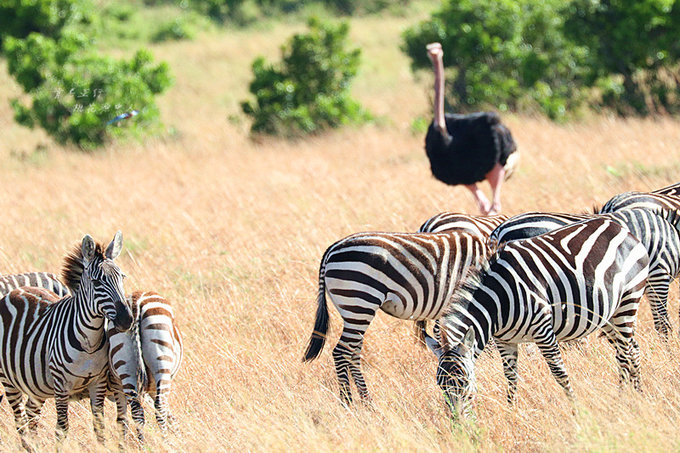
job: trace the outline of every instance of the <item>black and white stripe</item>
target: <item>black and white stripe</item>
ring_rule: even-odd
[[[481,272],[469,279],[455,295],[447,312],[442,319],[442,339],[440,343],[427,335],[426,341],[439,358],[437,379],[454,413],[459,409],[464,413],[469,412],[471,399],[475,392],[474,361],[493,337],[502,356],[505,374],[509,382],[508,401],[513,402],[517,383],[517,352],[519,343],[535,342],[548,364],[553,375],[570,397],[573,393],[557,342],[581,338],[600,328],[615,347],[621,381],[630,381],[639,389],[639,349],[634,337],[637,310],[648,273],[649,258],[643,245],[625,228],[611,219],[599,218],[571,225],[533,238],[505,243],[493,256]]]
[[[55,398],[57,414],[57,439],[62,440],[68,430],[68,400],[88,390],[94,419],[94,427],[98,440],[103,441],[103,408],[108,370],[107,344],[104,326],[105,318],[122,330],[128,329],[132,322],[132,316],[124,297],[122,272],[113,260],[119,255],[122,247],[122,236],[119,231],[105,250],[88,235],[65,261],[63,276],[73,294],[59,299],[52,293],[39,288],[21,288],[12,291],[0,301],[0,379],[15,416],[16,425],[25,448],[31,448],[25,436],[27,426],[34,426],[46,398]],[[29,397],[25,409],[22,399],[24,394]]]
[[[453,292],[470,267],[477,266],[486,256],[486,248],[483,240],[467,233],[451,232],[447,233],[359,233],[338,241],[327,249],[321,261],[315,326],[304,357],[305,362],[318,357],[324,345],[328,328],[328,312],[326,300],[326,291],[343,319],[344,326],[341,337],[333,351],[333,355],[342,398],[347,403],[351,402],[350,373],[362,398],[368,398],[368,393],[360,367],[360,357],[364,334],[379,309],[394,317],[410,320],[434,320],[440,317],[446,303]]]
[[[653,191],[650,193],[665,195],[669,196],[680,197],[680,182]]]
[[[451,212],[443,212],[432,217],[423,223],[417,232],[425,232],[434,233],[456,231],[467,232],[471,234],[476,235],[486,240],[492,231],[509,218],[505,215],[483,216],[477,216]]]
[[[22,287],[32,287],[43,288],[56,294],[60,298],[69,294],[68,288],[64,284],[60,282],[57,276],[53,274],[44,272],[29,272],[25,273],[0,276],[0,295],[7,295],[11,290]]]
[[[606,213],[615,212],[624,209],[642,208],[654,211],[661,209],[673,210],[680,209],[680,198],[671,195],[658,193],[628,192],[614,195],[599,211],[599,213]]]
[[[173,309],[168,300],[154,292],[144,292],[138,291],[127,297],[136,320],[129,332],[121,332],[113,327],[109,327],[109,358],[113,380],[117,405],[126,409],[126,400],[130,404],[132,417],[136,424],[139,440],[143,441],[144,412],[141,403],[141,398],[144,393],[150,394],[153,399],[157,421],[161,431],[165,432],[170,415],[167,401],[171,387],[171,382],[181,366],[183,354],[183,346],[181,334],[173,314]]]
[[[583,215],[548,213],[526,213],[510,218],[490,234],[491,245],[515,240],[533,237],[575,222],[602,216],[610,218],[628,229],[645,247],[650,257],[650,269],[646,292],[650,303],[656,330],[665,337],[669,334],[671,327],[667,310],[668,304],[667,299],[671,282],[680,274],[680,217],[675,209],[666,211],[668,204],[660,203],[658,198],[641,195],[625,194],[625,197],[612,199],[623,202],[623,206],[614,202],[608,209],[615,208],[620,209],[607,214]],[[629,206],[635,206],[632,210]]]

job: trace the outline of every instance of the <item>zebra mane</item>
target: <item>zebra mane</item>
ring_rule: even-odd
[[[61,275],[63,280],[73,295],[75,294],[79,287],[81,278],[84,268],[81,244],[77,244],[72,250],[64,259],[64,261]],[[104,259],[104,255],[103,253],[104,247],[99,243],[95,243],[95,259]]]
[[[483,277],[497,260],[501,251],[505,248],[506,242],[486,244],[486,257],[479,266],[470,268],[462,281],[456,288],[444,309],[442,317],[442,321],[445,327],[447,317],[455,316],[460,308],[467,310],[471,302],[474,292],[481,286]],[[442,329],[441,344],[446,350],[456,345],[450,344],[446,328]]]

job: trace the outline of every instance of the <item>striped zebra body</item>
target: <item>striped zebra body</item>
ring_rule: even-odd
[[[467,232],[471,234],[476,235],[486,240],[492,231],[509,218],[505,215],[483,216],[478,216],[463,214],[452,212],[443,212],[432,217],[423,223],[418,230],[419,233],[427,232],[432,233],[455,231]]]
[[[680,197],[680,183],[675,183],[675,184],[667,186],[663,188],[652,191],[651,193],[677,197]]]
[[[451,304],[442,320],[442,339],[441,344],[427,335],[426,341],[439,358],[437,380],[454,412],[460,407],[467,414],[475,388],[474,361],[492,337],[495,341],[502,357],[506,377],[509,383],[508,401],[513,403],[518,379],[516,367],[518,343],[535,342],[546,360],[553,375],[570,397],[573,393],[560,353],[558,342],[581,338],[600,328],[615,347],[621,382],[630,380],[639,389],[639,349],[634,337],[637,310],[648,273],[649,258],[643,245],[616,221],[600,218],[571,225],[533,238],[506,243],[490,259],[483,271],[469,279],[454,296]]]
[[[57,440],[63,439],[68,429],[68,401],[85,391],[89,392],[94,420],[94,427],[98,440],[103,441],[103,407],[108,369],[107,343],[104,326],[105,317],[121,329],[130,328],[132,317],[124,298],[122,273],[113,260],[119,255],[122,245],[122,236],[118,232],[105,251],[88,236],[83,239],[82,245],[66,258],[63,276],[73,294],[59,299],[51,292],[38,288],[22,288],[14,290],[0,300],[0,379],[15,416],[15,422],[25,448],[32,449],[26,438],[26,426],[33,427],[47,398],[55,398],[57,413]],[[24,409],[23,394],[29,397]]]
[[[606,213],[615,212],[624,209],[640,208],[655,211],[660,209],[671,210],[680,209],[680,199],[679,197],[666,194],[656,193],[626,192],[614,196],[602,206],[598,213]]]
[[[167,399],[170,391],[172,379],[180,368],[183,355],[183,345],[180,330],[174,319],[172,306],[165,298],[154,292],[142,292],[138,291],[127,297],[136,320],[129,332],[119,332],[114,327],[109,327],[109,359],[115,390],[116,404],[125,406],[126,400],[130,404],[132,416],[137,426],[138,438],[143,441],[144,414],[140,399],[145,391],[153,397],[157,421],[161,431],[166,431],[169,415]]]
[[[0,277],[0,295],[7,295],[11,290],[22,287],[35,287],[44,289],[50,291],[60,298],[69,295],[68,288],[60,282],[57,276],[53,274],[44,272],[27,272],[27,273],[4,275]]]
[[[653,315],[655,328],[662,336],[667,337],[671,329],[667,309],[668,305],[667,301],[670,285],[680,272],[680,217],[675,209],[667,210],[666,200],[644,195],[630,194],[615,199],[623,202],[623,207],[618,207],[616,202],[606,209],[614,208],[618,210],[605,214],[580,215],[541,213],[527,213],[512,217],[491,233],[490,243],[495,244],[532,237],[577,222],[602,216],[610,218],[628,229],[645,247],[650,257],[650,268],[646,291]]]
[[[477,266],[486,256],[486,246],[482,239],[466,233],[450,232],[446,233],[359,233],[338,241],[327,249],[321,261],[315,326],[304,357],[305,362],[318,357],[324,345],[328,326],[328,312],[326,300],[326,291],[343,319],[344,327],[340,338],[333,351],[333,355],[342,398],[345,403],[351,403],[350,372],[362,399],[369,397],[360,367],[360,357],[364,334],[379,309],[394,317],[409,320],[433,320],[439,318],[448,299],[460,281],[471,267]]]

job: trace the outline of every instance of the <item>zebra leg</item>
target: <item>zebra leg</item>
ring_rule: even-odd
[[[40,400],[33,398],[29,397],[26,406],[26,411],[28,419],[28,427],[32,432],[36,431],[39,419],[41,415],[41,411],[44,404],[45,400]]]
[[[672,329],[667,310],[667,300],[670,283],[670,276],[665,273],[660,276],[649,276],[648,283],[647,294],[653,316],[654,326],[658,333],[667,339],[669,334]]]
[[[350,369],[355,384],[360,397],[362,401],[366,402],[370,402],[370,396],[366,386],[365,381],[363,375],[361,371],[361,351],[363,343],[362,341],[353,351],[350,363]]]
[[[154,400],[154,406],[157,423],[163,434],[167,433],[168,409],[167,397],[169,392],[168,382],[169,384],[169,378],[162,377],[156,381],[156,394]]]
[[[550,328],[542,339],[537,341],[536,343],[547,363],[551,372],[557,381],[563,388],[567,396],[571,399],[573,399],[574,395],[566,369],[564,365],[559,346],[555,338],[554,332]]]
[[[640,390],[639,368],[639,346],[633,337],[628,337],[616,329],[612,324],[608,324],[602,329],[609,342],[615,347],[616,360],[619,366],[619,380],[620,386],[628,382],[632,382],[636,390]]]
[[[68,416],[69,395],[64,392],[57,392],[55,388],[55,403],[57,418],[56,433],[55,433],[57,441],[57,449],[60,450],[63,442],[68,432],[69,427]]]
[[[350,363],[352,352],[339,342],[333,350],[333,355],[336,372],[340,390],[340,396],[344,404],[348,406],[352,404],[352,397],[349,378],[350,367]]]
[[[133,398],[128,398],[131,410],[132,418],[135,423],[137,432],[137,438],[140,443],[145,443],[144,434],[144,430],[145,420],[144,411],[138,394]]]
[[[510,406],[514,404],[518,378],[517,366],[518,354],[518,345],[509,343],[502,342],[497,340],[497,347],[501,356],[505,375],[508,382],[507,401]]]
[[[641,384],[640,379],[640,350],[639,345],[635,339],[636,338],[630,338],[630,350],[631,372],[631,381],[634,387],[637,391],[642,392]]]
[[[125,439],[129,430],[128,426],[127,411],[127,403],[126,398],[123,392],[119,389],[114,387],[113,394],[116,406],[117,412],[117,416],[116,420],[118,425],[120,429],[120,436],[119,447],[122,451]]]
[[[23,393],[11,385],[4,381],[2,383],[4,387],[6,397],[13,411],[14,415],[16,428],[19,434],[23,448],[30,452],[36,451],[27,438],[28,430],[27,431],[28,422],[23,402]]]
[[[90,391],[90,403],[93,416],[93,427],[97,441],[103,444],[105,442],[104,431],[104,415],[103,411],[105,396],[106,398],[107,384],[106,380],[102,380],[90,386],[89,393]]]

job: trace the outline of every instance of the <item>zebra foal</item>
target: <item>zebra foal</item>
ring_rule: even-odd
[[[0,300],[0,381],[14,413],[16,425],[23,447],[33,450],[26,438],[26,427],[34,424],[46,399],[55,398],[57,415],[56,438],[61,443],[68,430],[68,400],[85,392],[89,393],[95,433],[99,441],[103,441],[103,405],[107,387],[108,365],[107,345],[104,324],[105,318],[121,330],[129,329],[132,323],[132,315],[124,297],[123,274],[114,261],[122,249],[122,236],[119,231],[106,249],[87,235],[83,238],[81,245],[65,258],[63,276],[72,294],[59,299],[52,293],[40,288],[22,288],[14,290]],[[25,393],[29,398],[25,409],[22,398]]]
[[[168,300],[154,292],[137,291],[127,297],[135,320],[130,331],[122,332],[111,325],[108,330],[109,344],[109,361],[111,369],[112,387],[118,410],[119,421],[125,427],[127,423],[127,402],[130,406],[132,417],[136,424],[138,439],[143,442],[144,411],[141,405],[141,396],[146,392],[153,398],[157,423],[163,433],[167,430],[167,421],[171,416],[168,409],[167,397],[170,391],[172,380],[180,367],[183,355],[183,346],[181,333],[174,317],[172,307]]]
[[[505,374],[508,381],[508,402],[513,403],[517,386],[518,343],[535,342],[547,362],[554,377],[570,398],[573,393],[557,342],[581,338],[600,328],[615,347],[621,381],[631,381],[639,390],[639,348],[634,336],[637,309],[648,273],[649,258],[643,245],[619,223],[607,218],[599,218],[571,225],[533,238],[506,243],[488,261],[481,272],[472,276],[454,295],[445,315],[441,319],[442,335],[441,343],[426,334],[426,342],[438,358],[437,380],[453,413],[469,414],[471,402],[475,392],[475,360],[493,337],[501,355]]]
[[[360,233],[346,237],[332,245],[325,251],[320,266],[316,318],[314,328],[305,353],[304,361],[312,360],[319,356],[324,346],[328,329],[328,314],[326,291],[342,318],[344,326],[341,336],[333,351],[334,362],[342,399],[345,404],[351,404],[350,373],[362,399],[367,399],[369,395],[360,367],[360,358],[364,334],[379,309],[396,318],[416,321],[439,318],[447,301],[454,289],[470,267],[477,266],[486,256],[485,242],[478,237],[465,233],[449,232],[432,234],[406,233]]]

